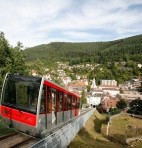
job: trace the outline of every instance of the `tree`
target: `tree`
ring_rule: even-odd
[[[17,47],[20,51],[23,47],[23,46],[22,42],[18,41],[17,44],[16,48]]]
[[[16,47],[14,47],[10,46],[3,32],[0,32],[0,90],[1,88],[3,79],[6,73],[15,73],[26,74],[26,68],[24,60],[25,62],[25,54],[24,56],[22,49],[21,51],[21,47],[19,43]]]
[[[10,61],[7,66],[9,67],[9,68],[8,72],[13,73],[26,74],[27,73],[27,69],[25,63],[25,55],[21,49],[16,47],[14,48],[9,49],[11,50],[11,56]]]
[[[6,66],[8,62],[9,60],[10,62],[11,51],[9,47],[8,41],[6,40],[3,32],[0,32],[0,74],[3,76],[4,75],[6,70]]]
[[[77,80],[76,75],[71,73],[70,75],[69,73],[69,78],[70,76],[72,80]]]
[[[86,104],[87,102],[87,100],[85,96],[86,96],[85,93],[84,89],[81,94],[81,104]]]
[[[89,81],[89,84],[87,86],[87,92],[90,92],[91,90],[91,86]]]
[[[117,103],[116,105],[118,109],[123,109],[127,107],[127,104],[125,100],[124,99],[120,99]]]
[[[139,114],[137,115],[142,115],[142,100],[139,99],[141,98],[133,100],[129,103],[130,110],[129,108],[128,112],[130,113]]]

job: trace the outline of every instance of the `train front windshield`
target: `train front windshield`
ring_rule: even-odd
[[[4,89],[3,90],[2,101],[2,105],[8,106],[13,108],[18,109],[29,112],[34,113],[36,113],[38,98],[41,81],[41,78],[32,77],[28,77],[17,75],[8,75],[5,81]]]

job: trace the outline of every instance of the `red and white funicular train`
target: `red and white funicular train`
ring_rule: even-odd
[[[52,82],[47,80],[43,77],[42,78],[36,77],[23,76],[14,74],[7,74],[5,78],[3,86],[1,99],[0,110],[1,115],[5,121],[6,122],[11,126],[18,130],[19,131],[35,136],[43,136],[50,132],[52,129],[57,127],[68,121],[76,116],[78,116],[80,111],[80,97],[77,95],[68,91]]]

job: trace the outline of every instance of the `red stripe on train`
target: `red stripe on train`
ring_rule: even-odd
[[[0,108],[1,116],[5,118],[10,118],[8,119],[14,120],[18,122],[20,122],[24,124],[26,124],[32,126],[36,126],[36,115],[29,113],[19,110],[4,106],[1,105]]]

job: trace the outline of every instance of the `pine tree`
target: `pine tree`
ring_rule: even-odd
[[[85,96],[85,91],[83,90],[81,94],[81,103],[82,105],[87,103],[86,94]]]

